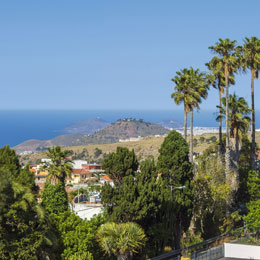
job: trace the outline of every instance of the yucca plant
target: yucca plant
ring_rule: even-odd
[[[119,223],[119,224],[111,222],[112,223],[107,223],[101,226],[100,227],[97,232],[97,239],[101,247],[106,254],[111,255],[115,255],[118,260],[129,260],[133,259],[133,254],[138,253],[143,246],[144,246],[147,239],[145,234],[143,230],[140,226],[135,223],[131,222],[123,223]]]

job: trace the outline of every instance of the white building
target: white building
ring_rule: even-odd
[[[72,164],[73,165],[73,169],[82,169],[82,165],[84,164],[88,164],[88,162],[84,160],[74,160]]]

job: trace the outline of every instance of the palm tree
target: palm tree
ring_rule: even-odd
[[[173,98],[175,103],[178,105],[182,103],[183,101],[184,105],[184,137],[186,141],[187,139],[187,114],[189,113],[188,102],[188,90],[185,83],[186,81],[187,70],[185,67],[185,69],[179,72],[176,72],[177,75],[171,80],[175,83],[174,91],[175,89],[175,92],[171,94],[171,98]]]
[[[176,92],[172,93],[172,98],[174,98],[176,104],[179,104],[180,102],[184,102],[184,135],[186,140],[187,134],[186,124],[185,120],[187,120],[187,113],[190,112],[190,161],[193,162],[193,112],[194,108],[199,109],[199,104],[201,103],[202,99],[207,97],[207,91],[209,87],[209,82],[207,77],[205,73],[199,72],[199,69],[194,70],[191,66],[190,69],[185,69],[180,72],[177,72],[178,77],[177,75],[173,80],[176,84],[175,88]]]
[[[133,254],[138,252],[144,245],[147,239],[143,230],[140,226],[135,223],[131,222],[117,224],[112,222],[113,223],[106,223],[99,227],[97,234],[97,239],[101,247],[108,255],[112,255],[112,254],[116,256],[118,260],[129,260],[133,259]]]
[[[236,56],[235,47],[236,41],[230,41],[228,38],[224,40],[220,38],[218,42],[214,46],[210,46],[209,49],[213,51],[214,53],[218,54],[223,64],[224,70],[225,83],[226,91],[226,125],[226,144],[225,163],[226,165],[225,170],[226,176],[229,174],[230,170],[230,150],[229,129],[228,117],[229,113],[229,102],[228,104],[229,96],[229,78],[231,73],[235,72],[238,68],[239,64],[238,57]]]
[[[252,170],[256,170],[255,157],[255,147],[256,149],[255,140],[255,118],[254,97],[254,79],[258,79],[258,73],[260,69],[260,41],[257,37],[253,37],[249,38],[247,36],[244,40],[244,45],[240,47],[239,48],[241,55],[241,63],[243,70],[249,69],[251,73],[251,139],[252,143],[251,150],[251,164]]]
[[[71,177],[72,166],[72,162],[68,157],[71,152],[72,151],[66,150],[62,151],[60,146],[55,146],[51,148],[48,148],[48,150],[46,153],[47,157],[52,160],[51,161],[50,163],[46,163],[45,167],[48,168],[48,172],[49,172],[47,180],[48,179],[53,184],[60,182],[65,183],[65,179]]]
[[[239,142],[241,138],[241,135],[247,132],[249,127],[250,118],[246,115],[250,112],[250,110],[246,101],[243,97],[237,97],[235,93],[234,94],[229,96],[229,106],[230,110],[229,112],[229,116],[230,138],[234,140],[235,140],[235,153],[234,160],[236,168],[236,172],[238,170],[239,152]],[[222,98],[222,107],[220,107],[221,112],[220,113],[219,117],[224,117],[225,115],[226,97]]]
[[[218,89],[219,93],[219,102],[218,106],[219,110],[219,116],[221,112],[222,96],[223,92],[224,93],[225,80],[224,73],[224,66],[223,62],[219,57],[215,56],[210,60],[210,62],[205,64],[211,72],[212,74],[213,75],[209,78],[209,82],[213,87]],[[222,117],[219,117],[219,154],[222,155],[223,153],[222,133]],[[231,84],[235,84],[234,77],[233,75],[230,75],[229,79],[229,83]]]

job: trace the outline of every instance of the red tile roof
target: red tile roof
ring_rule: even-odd
[[[89,171],[85,169],[73,169],[72,172],[72,174],[89,175],[93,174]]]
[[[109,177],[110,176],[105,175],[107,176],[102,176],[101,179],[103,179],[109,182],[113,182],[112,181]]]

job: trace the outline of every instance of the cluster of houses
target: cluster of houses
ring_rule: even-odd
[[[74,160],[72,163],[72,168],[71,177],[66,179],[66,185],[72,186],[81,184],[102,186],[106,183],[107,183],[113,186],[113,183],[111,179],[105,174],[104,170],[101,169],[101,165],[97,164],[88,164],[88,162],[84,160]],[[48,169],[45,167],[43,167],[45,164],[50,162],[50,159],[42,159],[40,164],[31,164],[30,167],[30,171],[34,173],[35,175],[35,182],[37,186],[39,186],[40,190],[44,189],[44,185],[48,176]]]

